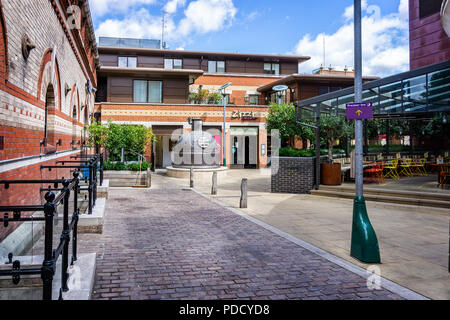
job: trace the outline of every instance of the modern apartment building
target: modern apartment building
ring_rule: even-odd
[[[272,87],[280,83],[288,83],[292,78],[305,77],[296,86],[295,90],[317,96],[325,87],[329,90],[351,86],[353,82],[353,74],[349,72],[342,76],[331,75],[332,71],[319,70],[316,74],[298,75],[298,65],[310,58],[303,56],[274,55],[174,50],[157,49],[158,44],[149,40],[129,39],[114,39],[100,37],[99,44],[100,67],[98,71],[98,90],[96,100],[96,110],[102,121],[112,121],[118,123],[135,123],[151,127],[158,140],[153,146],[154,162],[156,167],[166,167],[172,164],[172,149],[181,134],[192,129],[187,119],[198,118],[202,120],[204,130],[214,130],[213,134],[218,144],[222,146],[223,134],[223,102],[215,100],[202,100],[200,104],[195,103],[194,94],[206,90],[211,93],[216,93],[221,86],[231,82],[230,86],[225,90],[227,107],[226,114],[225,145],[227,165],[232,168],[247,168],[266,167],[270,149],[270,141],[265,125],[265,119],[268,113],[268,104],[273,101]]]

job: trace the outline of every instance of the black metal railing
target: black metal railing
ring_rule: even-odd
[[[97,169],[99,173],[100,177],[100,186],[104,185],[103,184],[104,176],[104,153],[99,153],[101,154],[95,154],[91,155],[87,154],[83,154],[75,156],[72,156],[69,158],[74,159],[85,159],[85,160],[89,159],[98,158],[99,160],[99,165]]]
[[[14,184],[31,184],[54,183],[54,189],[49,188],[44,197],[46,201],[44,205],[10,206],[0,206],[0,212],[5,214],[0,219],[4,227],[8,227],[10,222],[38,221],[44,221],[44,227],[45,231],[44,240],[44,259],[41,268],[22,269],[19,260],[12,261],[13,256],[11,252],[8,257],[12,265],[12,270],[0,270],[0,276],[12,276],[12,280],[14,284],[19,284],[21,275],[40,275],[43,282],[43,300],[52,300],[52,294],[53,278],[56,271],[56,267],[58,259],[62,254],[61,271],[61,284],[59,298],[62,299],[62,293],[69,290],[67,282],[69,277],[67,270],[69,265],[69,249],[70,235],[72,232],[72,254],[71,265],[77,260],[77,230],[79,215],[78,203],[79,181],[79,173],[76,169],[73,174],[73,179],[69,180],[4,180],[0,181],[0,185],[4,185],[5,190]],[[53,227],[54,217],[57,207],[63,203],[63,228],[58,246],[53,250]],[[44,212],[44,217],[22,217],[21,212],[40,212]],[[72,219],[69,224],[69,200],[72,189],[74,193]],[[59,190],[57,195],[51,190]],[[63,188],[58,188],[60,184]]]
[[[97,196],[97,172],[100,171],[100,182],[102,185],[103,171],[103,166],[102,155],[93,155],[82,160],[68,160],[56,161],[56,165],[46,166],[41,164],[41,170],[47,169],[50,171],[53,169],[73,169],[82,171],[84,180],[87,185],[86,187],[79,187],[79,191],[88,191],[88,214],[92,214],[94,205],[95,207]]]

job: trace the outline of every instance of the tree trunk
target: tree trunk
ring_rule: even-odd
[[[329,139],[328,142],[328,157],[329,163],[332,163],[333,161],[333,147],[334,141],[333,139]]]

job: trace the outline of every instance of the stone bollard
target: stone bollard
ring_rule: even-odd
[[[212,182],[211,195],[217,195],[217,172],[213,172],[212,178]]]
[[[241,193],[240,204],[240,208],[247,208],[247,195],[248,191],[247,178],[243,178],[241,184]]]
[[[194,188],[194,181],[193,176],[194,172],[192,166],[190,169],[190,188]]]
[[[146,184],[147,188],[150,188],[151,186],[151,170],[152,169],[148,168],[147,169]]]

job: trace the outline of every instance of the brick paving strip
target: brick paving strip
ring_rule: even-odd
[[[371,290],[367,287],[365,278],[329,260],[286,239],[190,190],[110,189],[106,210],[106,218],[103,235],[83,234],[79,237],[81,252],[98,252],[96,277],[93,299],[304,299],[403,299],[387,289]]]

